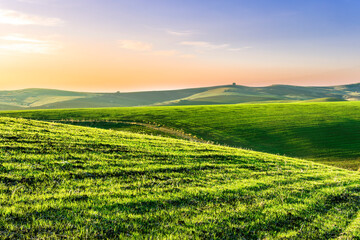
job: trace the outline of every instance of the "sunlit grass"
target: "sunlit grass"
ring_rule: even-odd
[[[360,166],[360,102],[339,102],[337,103],[299,103],[277,104],[253,104],[210,106],[155,107],[128,108],[88,109],[58,110],[49,110],[3,113],[1,115],[49,120],[69,119],[98,121],[97,127],[108,127],[107,120],[133,121],[142,122],[165,126],[170,128],[188,133],[203,139],[224,145],[232,146],[317,161],[353,170],[358,170]]]
[[[274,155],[175,139],[106,130],[7,118],[0,118],[0,238],[6,239],[33,238],[39,239],[64,238],[114,238],[205,239],[254,239],[275,238],[322,239],[358,236],[358,212],[360,208],[360,178],[358,173],[300,160]]]

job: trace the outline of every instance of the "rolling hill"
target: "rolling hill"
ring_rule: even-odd
[[[0,104],[2,104],[19,108],[33,108],[45,105],[46,104],[50,104],[58,102],[74,100],[76,99],[90,97],[97,94],[75,92],[58,90],[44,89],[23,89],[25,90],[5,91],[0,91]]]
[[[274,85],[266,87],[250,87],[234,85],[230,85],[200,88],[162,91],[101,93],[88,93],[46,89],[30,89],[11,91],[0,91],[0,110],[17,110],[22,108],[27,109],[49,109],[72,108],[88,108],[113,107],[146,106],[155,105],[159,106],[170,105],[201,105],[230,104],[256,102],[282,102],[317,101],[321,102],[326,101],[355,101],[360,100],[360,84],[326,87],[307,87],[284,85]]]
[[[0,110],[8,110],[9,106],[13,106],[15,111],[19,108],[37,109],[40,108],[46,109],[59,108],[83,108],[106,107],[119,107],[130,106],[149,105],[161,102],[184,98],[203,91],[206,91],[210,88],[199,88],[195,89],[191,89],[167,91],[154,91],[144,92],[122,93],[86,93],[57,90],[43,89],[30,89],[11,91],[0,91],[0,103],[6,105],[6,108],[1,108],[1,104],[0,106]]]
[[[292,158],[232,148],[161,137],[20,119],[0,118],[0,239],[7,239],[202,239],[354,239],[360,237],[360,175],[355,172]]]
[[[360,167],[360,102],[335,102],[333,103],[292,103],[270,104],[248,104],[204,106],[143,107],[131,108],[48,110],[2,112],[0,116],[19,117],[44,120],[61,120],[65,123],[87,125],[100,128],[123,129],[132,131],[124,122],[148,123],[162,126],[190,134],[206,141],[210,141],[224,145],[252,149],[258,151],[307,159],[358,171]],[[86,119],[89,122],[81,122]]]

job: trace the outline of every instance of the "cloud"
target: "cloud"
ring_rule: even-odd
[[[136,51],[151,51],[152,49],[152,44],[147,43],[145,42],[130,40],[120,40],[119,42],[119,46],[124,49]]]
[[[35,4],[44,4],[55,1],[53,0],[18,0],[16,1],[21,2]]]
[[[236,48],[229,48],[226,50],[233,51],[242,51],[247,49],[251,49],[254,47],[247,46],[246,47]]]
[[[179,52],[175,50],[166,50],[162,51],[156,51],[152,52],[156,55],[163,56],[174,56],[178,54],[179,54]]]
[[[179,31],[167,30],[167,33],[171,35],[182,37],[183,36],[188,36],[193,35],[193,32],[189,31]]]
[[[230,46],[227,44],[216,45],[208,42],[202,41],[185,41],[180,43],[183,45],[197,47],[211,49],[216,49],[227,48]]]
[[[22,35],[17,34],[15,35],[0,36],[0,50],[7,52],[12,52],[32,54],[52,54],[54,53],[61,48],[60,44],[50,41],[40,40],[38,39],[28,38]]]
[[[35,39],[27,38],[22,35],[18,34],[13,34],[15,35],[10,35],[2,36],[1,35],[0,40],[10,41],[21,42],[38,43],[42,43],[46,42],[41,40]]]
[[[159,56],[171,57],[172,56],[184,58],[193,58],[196,56],[188,54],[184,54],[176,50],[158,50],[154,49],[152,44],[150,43],[140,41],[132,40],[119,40],[118,43],[120,47],[120,48],[139,52],[143,52],[145,53],[154,55]]]
[[[227,44],[214,44],[209,42],[201,41],[185,41],[180,43],[181,45],[190,46],[207,50],[214,50],[221,49],[231,51],[241,51],[243,50],[253,48],[251,47],[234,48]]]
[[[29,15],[21,12],[11,10],[1,9],[0,10],[0,24],[19,25],[34,25],[49,26],[53,26],[60,25],[64,23],[64,21],[58,18],[50,18],[33,15]]]

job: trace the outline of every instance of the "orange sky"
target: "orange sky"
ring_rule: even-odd
[[[273,84],[318,85],[330,85],[348,83],[342,79],[353,79],[360,76],[360,68],[346,69],[334,69],[303,67],[279,66],[226,65],[220,62],[194,58],[180,58],[172,56],[161,56],[143,53],[134,55],[129,53],[119,51],[118,53],[100,54],[86,54],[79,52],[75,54],[56,54],[36,56],[24,56],[17,54],[12,56],[0,57],[0,68],[2,88],[7,89],[36,88],[51,88],[90,91],[126,91],[181,88],[228,84],[235,82],[239,84],[254,86],[259,86]]]
[[[143,14],[141,5],[131,4],[125,1],[110,1],[102,6],[97,0],[72,2],[67,0],[5,0],[0,6],[0,90],[31,88],[50,88],[85,91],[129,91],[184,88],[228,84],[235,82],[242,85],[257,86],[276,84],[315,85],[333,85],[360,82],[360,67],[355,38],[343,36],[334,31],[331,36],[318,36],[310,24],[302,26],[300,15],[305,13],[289,13],[290,9],[274,8],[270,19],[261,19],[257,8],[253,6],[253,12],[240,21],[235,13],[231,12],[231,7],[235,6],[240,11],[243,6],[232,1],[228,2],[227,14],[209,12],[188,20],[179,17],[173,20],[171,15],[156,15],[155,8]],[[296,38],[290,36],[290,30],[284,30],[293,26],[282,25],[286,21],[306,29],[305,34]],[[104,14],[98,16],[97,8],[107,12],[111,17],[107,18]],[[190,11],[186,8],[199,7],[187,2],[182,11]],[[165,10],[170,12],[177,8],[170,3]],[[155,6],[161,2],[155,1]],[[127,12],[135,11],[132,15]],[[111,16],[112,11],[117,14]],[[137,13],[137,18],[132,16]]]

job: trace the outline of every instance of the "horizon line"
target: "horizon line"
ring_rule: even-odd
[[[285,86],[306,87],[331,87],[344,86],[360,84],[360,81],[356,82],[347,84],[323,85],[305,85],[283,84],[275,84],[256,86],[250,86],[246,85],[238,84],[234,82],[230,84],[218,85],[205,86],[193,87],[184,87],[169,89],[160,89],[146,90],[122,91],[118,90],[112,91],[94,91],[78,90],[64,89],[58,88],[34,87],[15,89],[3,89],[5,90],[0,89],[0,92],[22,91],[27,90],[43,90],[64,91],[71,92],[92,93],[127,93],[148,92],[153,92],[172,91],[176,91],[190,89],[206,88],[227,87],[231,87],[236,86],[240,87],[257,88],[264,88],[274,86]]]

